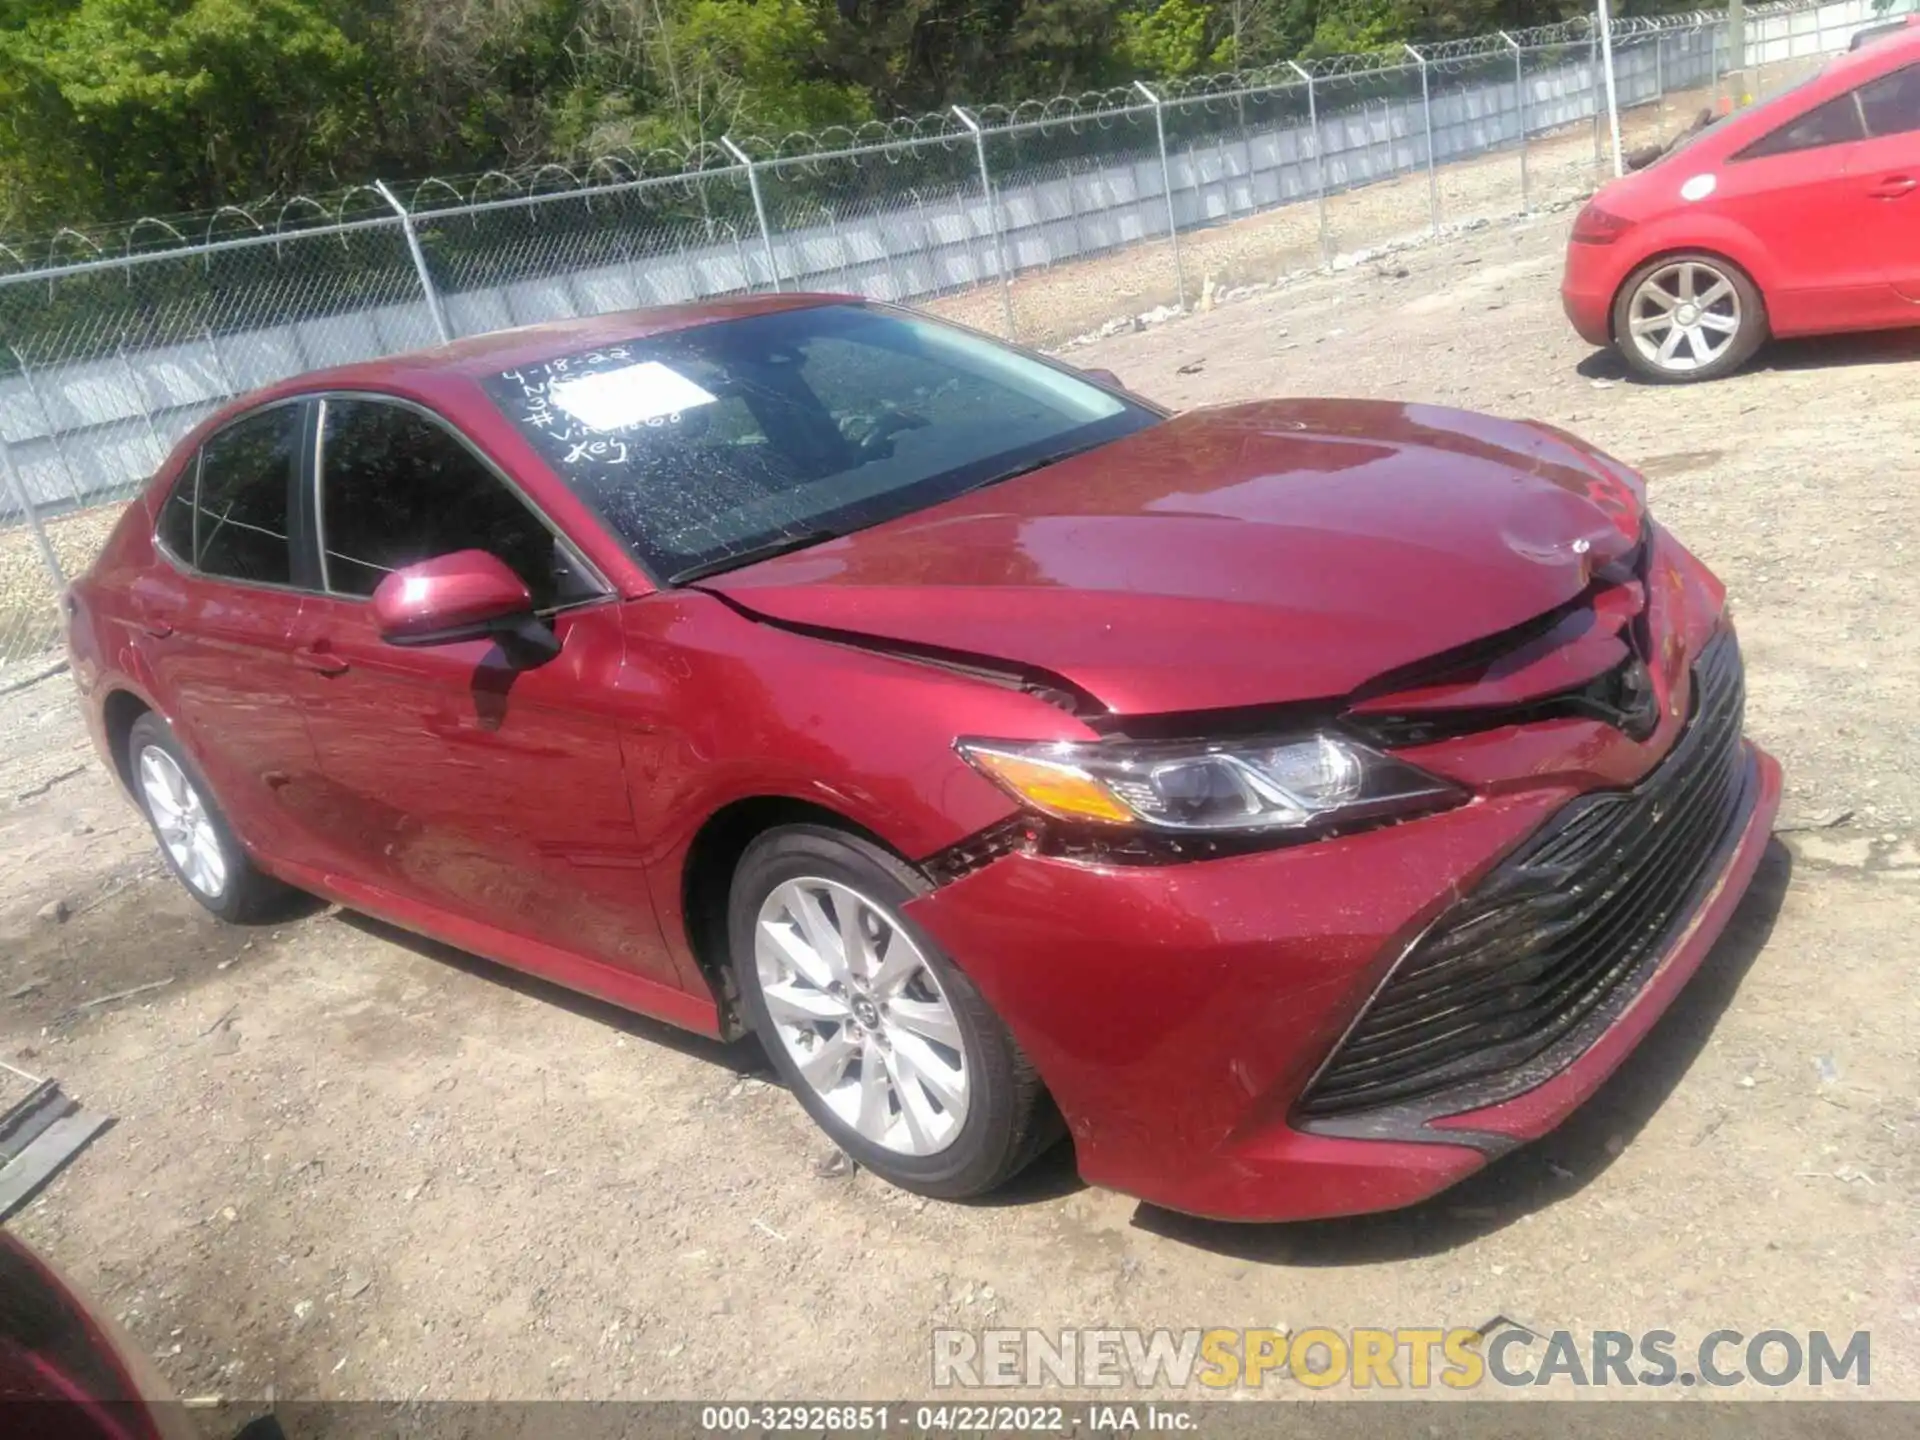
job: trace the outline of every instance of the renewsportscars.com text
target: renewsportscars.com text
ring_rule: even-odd
[[[1159,1330],[1095,1329],[1045,1331],[1036,1329],[936,1330],[932,1337],[932,1384],[937,1388],[1185,1389],[1194,1385],[1219,1390],[1288,1383],[1313,1388],[1470,1390],[1489,1384],[1507,1387],[1608,1388],[1870,1386],[1871,1333],[1716,1330],[1688,1343],[1671,1331],[1596,1330],[1583,1339],[1565,1330],[1542,1333],[1503,1322],[1484,1329],[1450,1327]]]

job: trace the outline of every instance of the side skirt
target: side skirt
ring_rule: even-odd
[[[390,892],[319,869],[275,861],[261,866],[289,885],[402,928],[609,1003],[718,1040],[721,1036],[718,1010],[712,996],[693,994],[539,941],[437,910],[426,910],[427,924],[416,919],[423,908]]]

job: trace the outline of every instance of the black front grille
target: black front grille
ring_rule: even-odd
[[[1296,1108],[1308,1120],[1411,1106],[1436,1114],[1493,1102],[1538,1083],[1573,1058],[1626,1004],[1724,862],[1724,849],[1752,804],[1752,768],[1740,743],[1744,681],[1737,642],[1724,631],[1701,653],[1693,674],[1694,712],[1674,749],[1634,791],[1589,795],[1573,802],[1466,897],[1443,914],[1401,958],[1306,1091]]]

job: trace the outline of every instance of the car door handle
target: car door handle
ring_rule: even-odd
[[[142,630],[149,636],[162,639],[170,637],[174,632],[174,627],[169,621],[159,618],[150,618],[142,622]]]
[[[330,650],[316,646],[302,646],[295,649],[293,653],[295,660],[305,667],[324,675],[336,675],[346,672],[350,667],[349,662]]]
[[[1895,199],[1903,197],[1920,187],[1920,181],[1909,175],[1894,175],[1883,179],[1868,192],[1872,198]]]

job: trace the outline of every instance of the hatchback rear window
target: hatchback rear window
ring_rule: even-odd
[[[549,360],[487,378],[486,389],[556,473],[592,506],[642,563],[669,582],[723,569],[774,549],[861,529],[1158,422],[1157,414],[1069,371],[955,327],[864,305],[825,305],[742,318]]]

